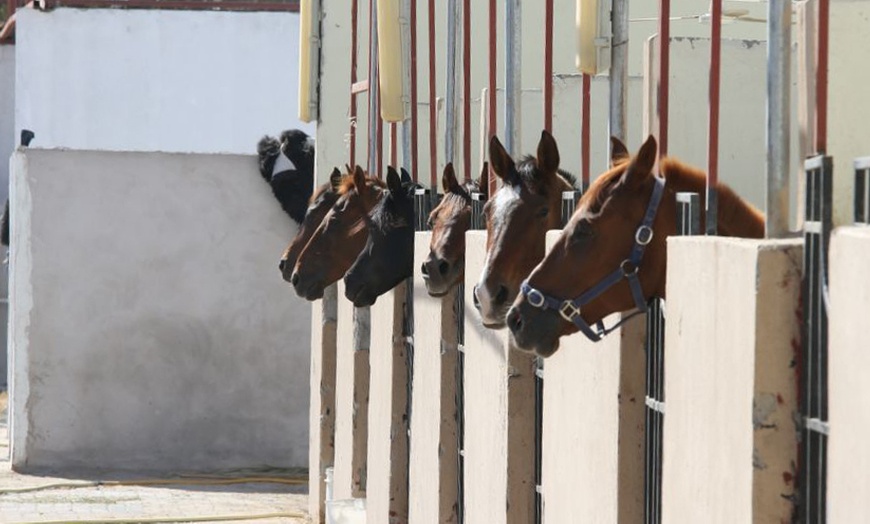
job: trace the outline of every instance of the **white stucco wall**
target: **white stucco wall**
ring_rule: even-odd
[[[8,160],[17,143],[14,124],[15,92],[15,47],[10,45],[0,45],[0,200],[4,201],[8,194]]]
[[[17,204],[13,217],[11,275],[11,443],[14,468],[96,468],[171,471],[207,470],[268,465],[299,466],[307,465],[310,304],[299,300],[279,277],[276,260],[296,229],[257,174],[253,156],[120,153],[28,149],[13,155],[12,197]]]
[[[300,127],[313,133],[314,125],[301,125],[297,119],[298,31],[299,14],[266,12],[260,13],[59,8],[47,13],[31,9],[19,10],[17,23],[16,130],[27,128],[36,132],[35,146],[46,148],[214,153],[254,153],[257,140],[265,133],[274,134],[285,128]]]

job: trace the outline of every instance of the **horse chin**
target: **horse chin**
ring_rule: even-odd
[[[314,301],[322,298],[324,293],[325,287],[322,282],[316,282],[304,283],[300,280],[294,287],[295,290],[298,296],[309,301]]]
[[[545,312],[530,307],[523,302],[512,307],[508,314],[506,321],[510,329],[510,335],[509,340],[510,346],[521,351],[537,354],[542,357],[549,357],[559,349],[559,323],[558,316],[554,316],[551,312]]]
[[[367,307],[372,305],[376,302],[378,295],[371,292],[364,285],[356,288],[346,287],[345,290],[345,297],[352,302],[355,307]]]
[[[435,283],[429,277],[424,276],[424,282],[428,293],[430,297],[440,298],[445,296],[449,293],[453,286],[452,284],[448,283],[441,282]]]

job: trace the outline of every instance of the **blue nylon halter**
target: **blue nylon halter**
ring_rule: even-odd
[[[637,274],[646,247],[653,238],[652,224],[655,218],[664,190],[664,178],[655,177],[655,185],[643,221],[636,231],[634,244],[628,258],[621,263],[619,267],[573,300],[558,299],[530,286],[527,278],[521,283],[521,292],[525,299],[531,306],[545,310],[552,309],[559,313],[564,319],[574,324],[591,341],[596,342],[636,315],[646,312],[647,306]],[[623,318],[611,328],[605,328],[603,321],[596,322],[595,331],[581,316],[581,307],[589,303],[608,289],[624,278],[628,280],[637,311]]]

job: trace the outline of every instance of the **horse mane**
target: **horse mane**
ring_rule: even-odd
[[[537,161],[535,157],[530,155],[525,155],[520,161],[516,163],[516,170],[525,186],[533,191],[537,186],[537,180],[534,175],[537,169]],[[560,177],[569,185],[573,188],[577,189],[577,180],[574,175],[562,169],[558,169],[556,174]]]

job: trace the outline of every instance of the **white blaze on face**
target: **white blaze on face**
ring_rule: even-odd
[[[520,203],[521,186],[502,186],[496,193],[491,203],[491,215],[493,239],[490,250],[487,251],[483,269],[478,283],[475,290],[480,306],[481,318],[488,323],[498,323],[504,319],[494,318],[495,314],[492,305],[494,298],[485,284],[490,276],[490,266],[493,252],[500,250],[501,235],[506,225],[507,219],[512,209]]]

